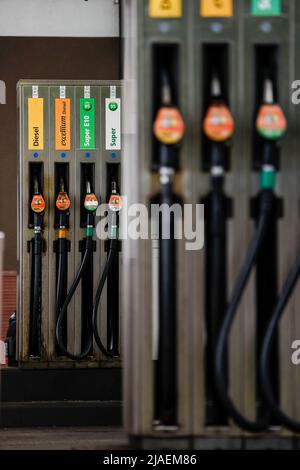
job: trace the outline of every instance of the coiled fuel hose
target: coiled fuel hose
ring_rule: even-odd
[[[102,353],[107,357],[118,357],[114,353],[109,351],[104,345],[101,339],[98,324],[100,324],[100,316],[98,314],[102,292],[110,270],[112,267],[113,261],[118,249],[119,214],[122,206],[122,201],[120,196],[117,191],[117,184],[113,180],[109,204],[109,215],[111,220],[109,222],[109,249],[107,258],[96,292],[93,309],[92,320],[93,332],[96,344]],[[120,295],[117,291],[115,295]]]
[[[296,433],[300,433],[300,423],[289,416],[282,410],[276,399],[271,383],[271,352],[280,319],[281,319],[288,302],[296,286],[300,273],[300,255],[298,258],[288,277],[284,286],[277,304],[273,312],[264,337],[260,361],[260,377],[262,388],[262,392],[265,399],[270,408],[281,424],[291,431]]]
[[[67,316],[67,310],[82,277],[89,264],[93,251],[94,216],[98,206],[98,200],[94,193],[91,190],[90,182],[87,182],[86,194],[84,204],[87,214],[86,236],[85,241],[85,251],[79,268],[62,307],[58,310],[56,329],[56,339],[59,347],[66,357],[73,360],[81,360],[88,356],[92,348],[93,338],[92,331],[88,331],[88,338],[81,353],[78,354],[72,353],[68,350],[63,341],[63,325]]]

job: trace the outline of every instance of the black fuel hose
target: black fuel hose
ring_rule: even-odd
[[[93,332],[96,344],[102,353],[107,357],[117,357],[115,354],[107,350],[101,340],[99,331],[98,326],[98,313],[102,292],[114,259],[118,247],[118,243],[117,239],[110,239],[110,245],[108,255],[106,261],[99,283],[96,291],[95,300],[93,308],[92,321]]]
[[[56,301],[56,306],[57,312],[60,312],[63,306],[65,297],[65,287],[67,284],[67,255],[68,245],[67,247],[68,242],[66,238],[58,238],[58,261],[57,278]]]
[[[41,232],[36,232],[34,236],[33,243],[33,266],[31,283],[31,287],[32,291],[31,296],[32,301],[31,308],[31,325],[30,330],[31,334],[30,343],[30,349],[31,355],[36,356],[36,357],[40,355],[40,351],[41,323],[41,308],[42,276],[42,237]]]
[[[221,404],[218,396],[215,391],[211,378],[211,372],[214,366],[214,357],[216,348],[216,344],[226,305],[226,231],[227,201],[226,196],[223,190],[223,183],[224,177],[223,176],[212,176],[211,181],[212,189],[208,199],[209,211],[209,220],[207,223],[207,246],[206,269],[207,282],[206,287],[206,298],[207,308],[206,312],[207,338],[206,352],[207,364],[206,378],[209,396],[215,405],[210,412],[211,416],[220,417],[225,420],[225,411]],[[228,352],[225,352],[226,357]]]
[[[172,425],[176,423],[177,396],[177,376],[176,372],[177,368],[176,351],[176,254],[176,248],[174,234],[174,215],[170,213],[170,220],[162,213],[160,222],[159,239],[159,280],[160,284],[159,297],[159,345],[157,371],[159,388],[158,392],[159,400],[159,418],[163,425]],[[171,207],[174,201],[174,196],[172,184],[172,179],[173,175],[170,175],[169,180],[161,184],[160,197],[160,204]],[[164,238],[164,233],[170,233],[169,237]],[[169,228],[165,226],[166,222],[171,224]],[[165,179],[164,175],[161,179]]]
[[[232,298],[227,308],[219,334],[216,348],[214,373],[216,389],[222,403],[229,415],[240,428],[250,432],[260,432],[266,429],[269,423],[270,415],[269,410],[257,421],[253,422],[245,418],[236,407],[233,402],[228,393],[226,373],[226,352],[228,344],[228,340],[235,315],[239,304],[253,267],[254,267],[261,247],[264,240],[272,210],[274,195],[273,190],[264,189],[261,193],[260,208],[260,214],[255,234],[250,245],[248,253],[233,292]]]
[[[86,238],[86,243],[84,255],[82,261],[72,285],[63,304],[62,308],[58,310],[58,318],[56,326],[56,337],[57,343],[62,352],[69,358],[73,360],[81,360],[87,356],[88,356],[92,347],[92,334],[91,327],[88,333],[88,338],[83,350],[80,354],[74,354],[68,351],[63,342],[63,324],[66,319],[67,315],[67,309],[72,299],[82,277],[88,265],[92,255],[93,245],[93,241],[92,237],[88,236]]]
[[[277,304],[272,315],[266,331],[263,343],[260,361],[260,377],[263,395],[267,403],[274,414],[284,426],[293,432],[300,433],[300,422],[295,421],[282,410],[277,402],[272,388],[270,374],[271,351],[278,325],[287,304],[292,294],[300,275],[300,255],[298,258],[287,279]]]
[[[64,287],[66,283],[66,276],[67,272],[66,268],[67,264],[67,244],[68,242],[66,238],[58,239],[58,270],[57,279],[56,304],[59,309],[61,309],[63,305],[64,299]]]

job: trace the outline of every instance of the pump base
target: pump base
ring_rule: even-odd
[[[154,450],[158,449],[165,450],[165,449],[172,450],[184,450],[193,448],[193,442],[192,438],[186,437],[181,437],[177,436],[172,438],[170,437],[155,437],[151,436],[147,437],[134,436],[130,436],[129,439],[130,444],[130,448],[134,449],[145,450],[153,449]]]
[[[129,440],[131,449],[144,450],[152,449],[153,450],[296,450],[300,448],[300,439],[293,437],[282,437],[278,436],[270,437],[259,436],[259,438],[251,437],[178,437],[170,438],[164,437],[146,437],[130,436]]]

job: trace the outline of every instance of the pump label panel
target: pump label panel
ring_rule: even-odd
[[[178,18],[182,17],[182,0],[150,0],[149,5],[149,16],[152,18]]]
[[[105,98],[105,105],[106,109],[105,113],[106,119],[106,150],[121,150],[121,102],[120,98]]]
[[[71,150],[71,128],[70,111],[71,107],[69,98],[56,98],[55,101],[55,150]]]
[[[44,150],[44,98],[28,98],[28,150]]]
[[[200,15],[203,17],[232,17],[233,15],[233,1],[231,0],[200,0]]]
[[[95,145],[95,102],[94,98],[81,98],[80,101],[80,150],[91,150],[96,148]]]
[[[252,0],[251,3],[251,11],[252,15],[257,16],[276,16],[281,15],[282,11],[282,9],[281,0]]]

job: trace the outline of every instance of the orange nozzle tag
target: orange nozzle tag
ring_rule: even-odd
[[[92,194],[87,194],[85,198],[84,205],[85,209],[89,211],[89,212],[93,212],[97,210],[98,206],[99,205],[98,200],[94,193],[90,193]]]
[[[63,211],[67,211],[70,207],[70,200],[66,192],[60,192],[56,200],[56,206],[58,210]]]
[[[118,212],[121,210],[122,206],[122,200],[121,196],[113,194],[110,196],[109,203],[109,208],[114,212]]]
[[[234,122],[231,114],[227,106],[221,103],[219,104],[215,104],[209,107],[209,108],[204,119],[203,126],[204,131],[207,137],[213,141],[218,142],[223,142],[230,139],[232,137],[234,130]]]
[[[38,195],[34,195],[31,202],[31,208],[33,212],[38,213],[42,213],[45,209],[45,202],[43,196],[40,194],[36,194]]]
[[[162,107],[158,112],[158,113],[153,126],[153,131],[155,136],[161,143],[171,145],[177,144],[183,138],[185,127],[182,117],[178,109],[174,107]]]
[[[277,140],[284,136],[287,126],[286,119],[280,106],[276,105],[269,104],[267,105],[262,105],[259,111],[256,123],[256,128],[258,132],[263,138],[271,140]]]

